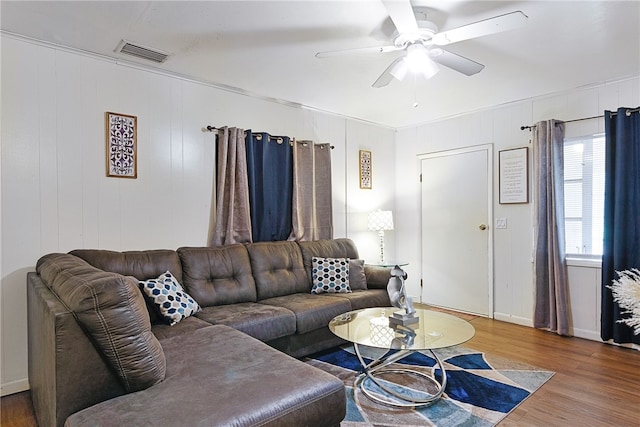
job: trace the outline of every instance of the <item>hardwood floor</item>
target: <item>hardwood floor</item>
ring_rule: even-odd
[[[499,425],[503,427],[514,426],[601,426],[640,427],[640,351],[575,338],[561,337],[552,333],[484,318],[467,316],[477,331],[475,337],[464,345],[480,351],[557,372],[551,379],[503,420]],[[5,427],[24,427],[36,425],[29,391],[0,398],[1,409],[0,426]]]
[[[605,426],[640,427],[640,351],[577,338],[562,337],[552,333],[484,318],[470,320],[476,329],[476,336],[466,345],[477,350],[518,361],[556,372],[552,378],[503,420],[499,426]]]
[[[30,393],[27,391],[25,392],[17,393],[0,398],[0,426],[5,427],[33,427],[37,426],[32,404]]]

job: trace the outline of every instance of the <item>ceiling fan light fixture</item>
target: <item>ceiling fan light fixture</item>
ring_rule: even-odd
[[[406,58],[401,58],[403,59],[394,64],[390,71],[389,72],[394,78],[400,81],[404,79],[407,74],[409,70],[409,67],[407,63]]]
[[[405,57],[405,61],[410,70],[414,73],[420,72],[422,67],[429,59],[428,54],[425,48],[420,44],[413,44],[407,47],[407,52]]]
[[[407,49],[407,53],[404,59],[408,68],[412,73],[417,74],[419,73],[424,75],[428,79],[434,76],[439,70],[438,66],[431,58],[426,48],[421,44],[412,44]]]
[[[429,60],[425,63],[423,68],[422,68],[421,72],[427,80],[428,79],[429,79],[439,72],[440,68],[437,63],[436,63],[432,60],[429,57]]]

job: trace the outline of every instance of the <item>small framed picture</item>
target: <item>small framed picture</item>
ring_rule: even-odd
[[[133,178],[137,178],[137,117],[135,116],[110,112],[106,112],[106,164],[108,177]]]
[[[372,189],[372,166],[371,151],[361,150],[359,152],[359,167],[360,189]]]
[[[529,192],[528,173],[528,147],[518,148],[499,151],[499,204],[505,204],[528,203]]]

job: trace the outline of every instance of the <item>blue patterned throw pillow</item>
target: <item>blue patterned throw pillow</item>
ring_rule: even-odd
[[[349,258],[328,258],[312,257],[312,278],[313,286],[311,292],[316,294],[325,293],[350,293],[351,291],[349,284]]]
[[[138,281],[143,292],[154,304],[161,316],[173,326],[182,320],[200,311],[201,309],[198,303],[188,294],[187,294],[179,283],[168,270],[156,279],[151,279],[144,281]]]

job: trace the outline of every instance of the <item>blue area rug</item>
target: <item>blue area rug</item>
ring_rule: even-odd
[[[494,426],[548,380],[555,373],[482,353],[460,346],[437,350],[437,354],[444,363],[448,381],[443,397],[432,405],[413,409],[397,408],[374,402],[353,386],[353,382],[362,369],[352,346],[344,346],[312,355],[304,361],[342,379],[347,387],[347,414],[340,426],[436,426],[440,427],[467,426]],[[441,373],[434,358],[427,352],[416,352],[396,363],[441,379]],[[407,386],[412,394],[420,396],[422,388],[429,385],[397,375],[393,380]],[[361,346],[361,354],[369,361],[380,356],[381,350]],[[375,392],[378,386],[369,382],[369,389]]]

